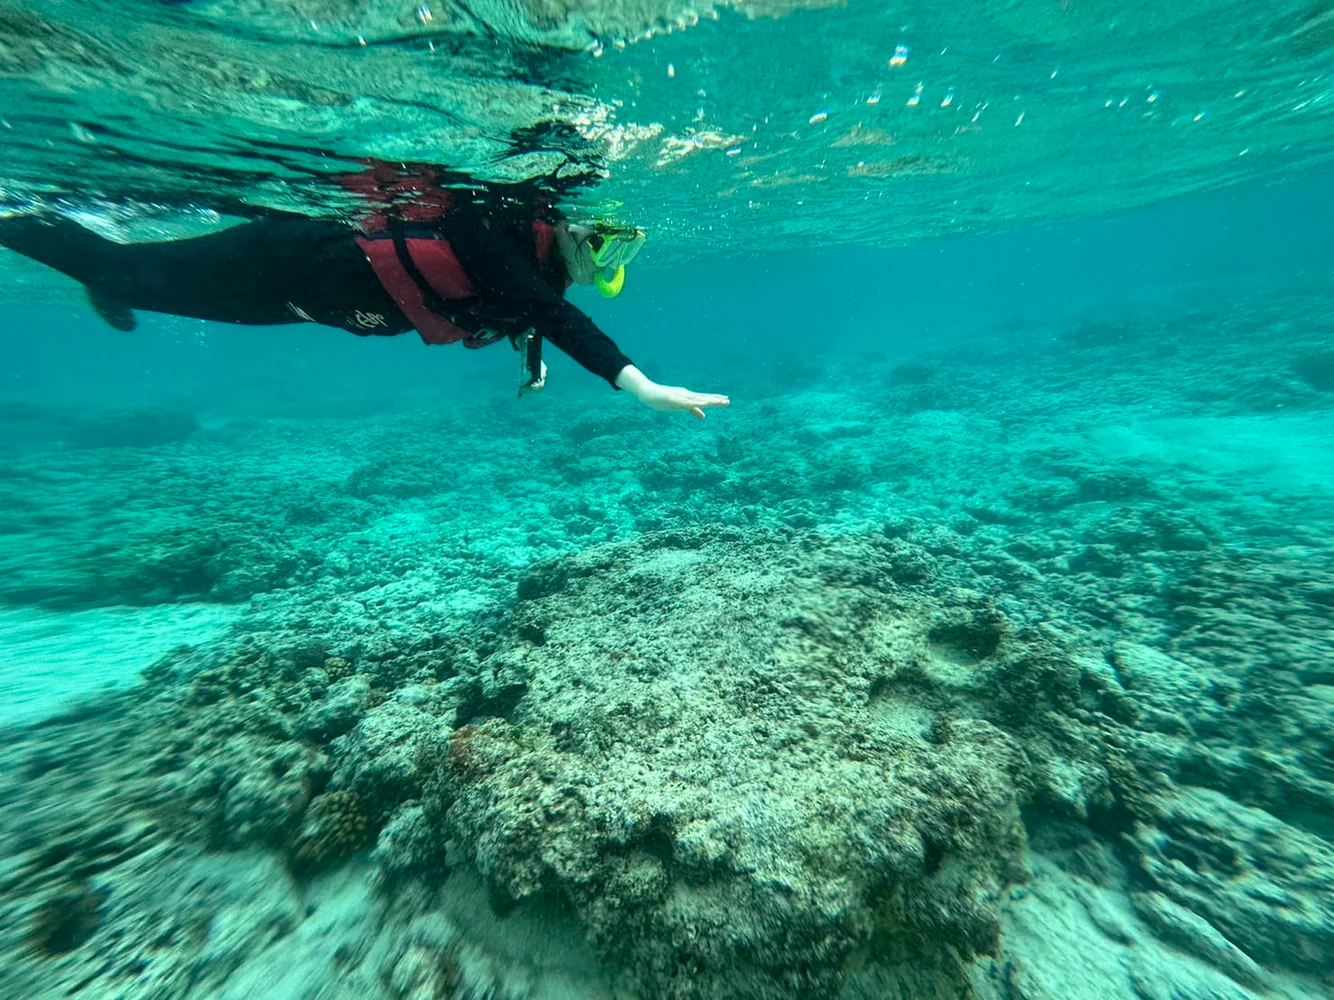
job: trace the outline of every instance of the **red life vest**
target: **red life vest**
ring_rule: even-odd
[[[365,172],[340,178],[340,183],[376,204],[393,207],[376,208],[363,224],[368,234],[356,239],[381,284],[427,344],[446,344],[462,341],[467,347],[480,347],[504,338],[461,329],[431,304],[433,299],[448,302],[476,297],[477,292],[446,239],[421,234],[420,224],[442,220],[454,207],[454,191],[437,185],[437,168],[414,164],[392,165],[376,162]],[[555,249],[555,226],[538,217],[532,224],[536,265],[544,270]],[[405,222],[412,226],[413,236],[399,229]]]
[[[446,344],[462,341],[467,347],[481,347],[501,338],[485,336],[459,328],[430,304],[431,293],[448,302],[475,297],[477,293],[448,241],[443,238],[404,236],[396,240],[391,232],[358,237],[357,242],[370,263],[380,283],[417,330],[423,341],[429,344]],[[540,267],[549,260],[554,246],[554,229],[548,222],[536,221],[532,225],[536,259]]]

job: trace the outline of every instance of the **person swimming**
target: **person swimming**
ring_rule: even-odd
[[[572,283],[592,285],[607,297],[620,293],[627,267],[644,243],[643,231],[619,227],[575,225],[550,205],[545,196],[497,187],[451,188],[443,171],[428,165],[371,163],[367,170],[338,179],[369,206],[357,227],[290,214],[269,215],[207,236],[166,242],[123,244],[108,240],[59,215],[22,214],[0,219],[0,244],[82,282],[91,305],[111,327],[132,330],[135,309],[249,326],[312,322],[364,335],[398,335],[415,329],[426,344],[460,343],[476,348],[508,339],[521,353],[520,393],[543,387],[546,375],[540,347],[547,340],[587,370],[657,410],[681,410],[703,419],[706,409],[731,405],[727,396],[660,384],[648,378],[586,315],[563,298]]]

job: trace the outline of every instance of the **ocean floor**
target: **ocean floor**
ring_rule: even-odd
[[[68,415],[22,412],[34,446],[9,448],[0,480],[0,594],[13,700],[0,762],[0,996],[113,998],[820,1000],[1244,1000],[1334,997],[1334,299],[1296,293],[1157,319],[1014,331],[944,352],[878,353],[741,371],[724,386],[716,369],[673,371],[674,379],[732,392],[735,406],[702,424],[641,411],[613,394],[541,398],[357,419],[193,423],[141,414],[70,435]],[[32,682],[51,671],[87,691],[111,679],[121,684],[55,716]]]
[[[3,637],[3,669],[0,673],[0,726],[11,727],[21,723],[40,721],[98,693],[137,684],[144,669],[183,646],[197,646],[222,639],[238,616],[236,606],[209,604],[188,604],[135,608],[99,608],[69,612],[19,607],[0,608],[0,633]]]

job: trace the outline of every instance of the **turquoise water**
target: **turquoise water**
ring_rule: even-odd
[[[40,205],[126,238],[207,232],[254,205],[328,214],[346,207],[323,178],[352,156],[458,154],[448,163],[492,180],[548,175],[572,209],[645,223],[651,236],[619,299],[569,292],[651,377],[732,396],[705,421],[647,410],[549,350],[549,387],[515,399],[513,352],[423,346],[414,336],[364,339],[313,325],[241,328],[142,312],[132,334],[107,328],[68,280],[3,250],[0,257],[0,997],[108,1000],[1317,1000],[1334,997],[1334,176],[1329,163],[1330,13],[1318,7],[992,3],[945,13],[761,2],[708,10],[649,4],[457,5],[230,2],[106,6],[71,1],[0,7],[0,185],[7,204]]]

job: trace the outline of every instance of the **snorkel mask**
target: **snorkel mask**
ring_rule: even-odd
[[[619,294],[624,284],[626,266],[630,263],[644,245],[646,238],[645,231],[638,229],[605,227],[596,229],[586,242],[589,257],[597,271],[593,283],[603,297],[612,298]]]

